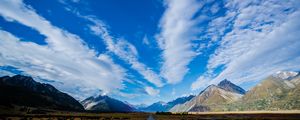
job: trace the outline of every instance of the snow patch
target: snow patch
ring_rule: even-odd
[[[277,71],[279,72],[275,72],[277,73],[273,75],[274,77],[279,78],[285,80],[290,79],[298,75],[299,73],[298,72],[288,71]]]
[[[99,103],[100,102],[91,102],[87,104],[85,108],[87,110],[91,109],[91,108]]]

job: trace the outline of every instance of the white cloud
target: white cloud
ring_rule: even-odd
[[[155,85],[159,87],[162,87],[164,84],[162,78],[156,73],[151,69],[144,64],[140,62],[139,63],[138,56],[139,56],[137,51],[135,47],[130,43],[127,41],[123,39],[114,38],[110,35],[106,25],[99,20],[96,19],[90,16],[81,16],[93,22],[96,25],[91,25],[90,28],[94,33],[95,34],[101,37],[104,41],[106,45],[108,50],[115,54],[123,60],[130,64],[132,69],[136,70],[138,72],[147,80]]]
[[[158,95],[160,91],[151,87],[146,86],[145,89],[146,93],[152,96],[157,96]]]
[[[0,68],[0,74],[1,78],[3,76],[11,76],[15,75],[15,74],[6,70],[1,70]]]
[[[110,34],[108,28],[110,27],[108,26],[100,20],[95,17],[96,16],[90,15],[83,15],[81,14],[70,6],[67,6],[69,7],[65,9],[70,12],[71,12],[79,17],[87,20],[92,23],[92,25],[88,25],[89,29],[96,35],[103,39],[105,44],[106,44],[108,51],[113,53],[126,62],[131,65],[131,67],[139,73],[147,80],[151,83],[158,87],[162,87],[164,85],[163,80],[160,76],[151,69],[144,64],[138,61],[138,52],[135,47],[130,43],[123,39],[117,38],[112,37]],[[128,82],[134,83],[143,86],[147,86],[144,82],[140,81],[134,81],[126,79],[124,79]],[[122,96],[132,96],[132,95],[116,91],[115,93],[116,93]]]
[[[219,5],[219,3],[217,2],[214,4],[213,4],[210,10],[212,14],[214,14],[218,12],[220,8]]]
[[[12,20],[29,27],[33,28],[46,37],[47,46],[43,46],[30,42],[23,42],[10,33],[2,30],[0,32],[0,59],[0,66],[7,65],[15,67],[33,76],[38,76],[44,79],[54,80],[64,83],[57,87],[72,94],[79,94],[73,91],[80,91],[90,92],[96,89],[100,89],[106,92],[110,92],[123,88],[122,82],[126,74],[123,68],[113,63],[109,56],[104,55],[96,56],[95,52],[84,45],[83,40],[77,36],[54,26],[44,18],[38,15],[31,7],[26,5],[20,0],[11,1],[9,0],[2,0],[0,3],[0,15],[10,21]],[[77,96],[81,98],[87,97],[87,93]]]
[[[79,17],[88,20],[93,23],[93,25],[89,25],[90,30],[96,35],[103,39],[105,44],[106,44],[108,50],[132,66],[130,67],[135,70],[139,73],[148,81],[158,87],[162,87],[164,85],[163,80],[161,77],[150,68],[144,64],[138,61],[138,52],[135,47],[134,45],[123,39],[117,38],[115,38],[109,34],[108,26],[100,20],[91,15],[87,16],[81,15],[81,14],[77,12],[72,12],[74,13]],[[144,88],[147,89],[151,88],[155,91],[160,91],[151,87],[140,81],[135,81],[133,82],[143,86],[147,86]],[[132,96],[132,95],[119,92],[118,94],[122,96]],[[150,92],[145,92],[148,94],[152,96],[154,96],[148,93]],[[135,95],[133,95],[133,96],[137,96]]]
[[[195,37],[196,25],[199,21],[201,17],[194,18],[197,11],[202,7],[202,3],[200,3],[195,0],[166,0],[166,10],[161,19],[160,24],[161,31],[158,35],[158,43],[160,47],[163,51],[162,56],[164,61],[161,70],[161,74],[166,80],[167,78],[168,83],[172,83],[172,84],[180,82],[188,71],[189,70],[187,66],[192,60],[196,54],[192,49],[192,45],[191,40]]]
[[[193,83],[191,87],[193,89],[200,88],[207,84],[199,84],[205,81],[210,81],[210,84],[216,83],[225,78],[239,84],[249,81],[255,81],[260,80],[278,70],[299,70],[300,56],[300,44],[298,35],[300,31],[299,23],[300,19],[299,12],[299,4],[295,4],[296,1],[273,1],[269,0],[260,2],[254,1],[245,1],[241,2],[237,1],[228,1],[227,6],[231,13],[227,13],[230,17],[226,16],[217,19],[221,21],[232,20],[233,24],[232,31],[228,33],[225,33],[220,42],[220,46],[213,55],[209,58],[209,64],[207,65],[208,71],[213,71],[224,64],[224,69],[217,77],[209,75],[213,73],[206,73]],[[215,29],[223,29],[227,26],[220,25],[219,28],[215,26]],[[218,24],[210,23],[214,26]]]
[[[196,81],[192,83],[191,88],[191,90],[195,90],[208,86],[210,83],[210,81],[212,77],[211,78],[210,74],[205,74],[205,75],[198,77]]]
[[[262,38],[260,44],[254,47],[250,50],[239,57],[239,59],[234,60],[227,65],[228,66],[219,76],[214,79],[216,81],[226,78],[232,79],[239,83],[253,80],[257,80],[262,79],[268,75],[270,75],[280,70],[299,70],[300,66],[300,44],[299,39],[300,29],[300,25],[298,21],[300,20],[300,12],[297,12],[286,18],[290,20],[280,26],[276,27],[273,31],[265,35],[266,37]],[[237,73],[242,70],[245,73]]]

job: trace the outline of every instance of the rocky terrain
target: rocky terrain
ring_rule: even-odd
[[[227,80],[223,80],[217,85],[211,85],[209,86],[205,89],[198,95],[189,101],[188,101],[183,104],[179,104],[170,109],[171,112],[197,112],[210,111],[216,109],[218,109],[225,104],[227,104],[236,101],[242,97],[245,90],[235,85],[229,81]]]
[[[183,104],[179,104],[170,109],[171,112],[192,112],[215,111],[246,111],[269,110],[295,110],[300,109],[300,77],[298,72],[284,71],[280,71],[263,80],[247,92],[240,87],[232,83],[226,79],[222,81],[217,85],[211,85],[202,91],[199,95],[188,101]]]

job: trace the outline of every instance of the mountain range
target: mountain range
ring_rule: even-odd
[[[0,105],[5,107],[12,108],[20,106],[32,107],[36,108],[51,109],[61,110],[76,111],[80,111],[84,110],[83,106],[76,100],[68,94],[61,92],[51,85],[37,82],[35,81],[30,77],[19,75],[15,75],[17,76],[10,77],[8,76],[0,77]]]
[[[225,79],[226,80],[221,81],[218,85],[211,85],[209,86],[192,99],[182,104],[179,104],[170,109],[171,112],[194,112],[211,111],[213,107],[214,108],[219,107],[220,105],[236,101],[240,98],[242,97],[245,92],[245,90]]]
[[[270,76],[265,79],[260,83],[248,91],[240,100],[235,103],[234,103],[227,105],[226,109],[231,110],[285,110],[289,110],[300,109],[300,77],[298,72],[293,72],[281,71],[272,76]]]
[[[192,112],[215,111],[244,111],[267,110],[289,110],[300,109],[300,78],[298,72],[280,71],[273,75],[268,77],[255,86],[247,92],[238,86],[235,85],[226,79],[222,81],[217,85],[210,85],[205,89],[198,95],[189,101],[188,101],[183,104],[179,104],[170,109],[171,112]]]
[[[31,77],[20,75],[16,75],[11,77],[7,76],[0,77],[0,108],[15,108],[26,107],[44,109],[62,110],[69,111],[81,111],[86,110],[86,111],[109,112],[158,112],[156,111],[165,112],[169,111],[172,112],[193,112],[216,111],[241,111],[264,110],[289,110],[300,109],[300,77],[299,72],[285,71],[279,71],[263,80],[258,84],[249,90],[247,91],[226,79],[222,80],[216,85],[210,85],[200,92],[197,96],[191,95],[177,98],[177,99],[167,102],[159,101],[148,106],[144,104],[142,105],[133,105],[127,102],[116,99],[106,95],[91,96],[80,102],[79,102],[71,96],[56,89],[56,88],[49,84],[40,83],[35,81]]]
[[[194,95],[190,95],[188,96],[180,97],[172,101],[166,103],[162,101],[157,102],[145,107],[139,108],[140,111],[150,112],[154,112],[159,111],[164,112],[168,111],[173,107],[178,104],[181,104],[186,102],[187,101],[188,101],[194,97],[195,97]]]

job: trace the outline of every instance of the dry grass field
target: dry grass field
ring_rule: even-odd
[[[272,120],[283,119],[291,120],[292,119],[296,119],[294,120],[300,119],[300,111],[245,111],[241,112],[208,112],[186,113],[166,113],[168,114],[156,113],[91,113],[69,112],[59,112],[43,114],[2,114],[0,118],[0,120],[146,120],[151,117],[152,118],[156,120],[190,120],[213,119],[268,119]]]

